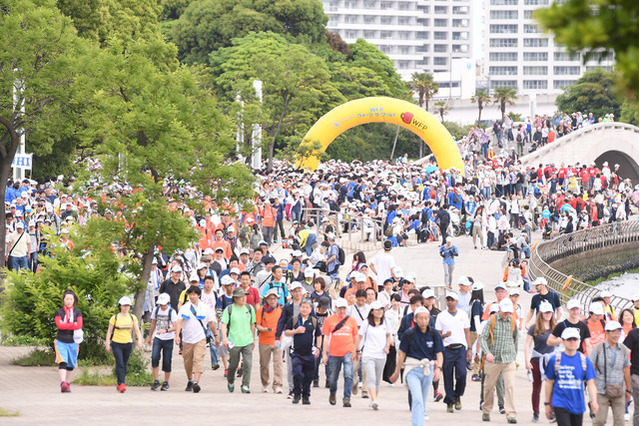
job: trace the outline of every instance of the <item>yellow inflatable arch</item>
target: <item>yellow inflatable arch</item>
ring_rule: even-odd
[[[307,133],[301,144],[301,148],[309,147],[303,155],[299,155],[296,161],[297,168],[305,168],[312,171],[316,169],[319,163],[321,155],[334,140],[338,136],[347,130],[359,125],[368,123],[383,122],[401,126],[411,131],[420,137],[429,146],[437,161],[440,168],[445,169],[455,167],[464,173],[463,161],[458,148],[452,136],[436,117],[414,104],[398,99],[386,97],[370,97],[351,101],[333,109],[318,120]],[[313,148],[315,141],[321,142],[319,147]]]

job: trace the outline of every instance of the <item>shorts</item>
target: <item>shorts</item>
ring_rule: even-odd
[[[56,340],[54,344],[56,355],[56,364],[59,364],[63,362],[67,364],[67,369],[73,369],[77,366],[78,350],[78,343],[66,343]]]

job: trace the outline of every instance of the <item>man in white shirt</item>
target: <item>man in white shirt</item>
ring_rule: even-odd
[[[389,278],[393,278],[392,270],[395,266],[395,260],[390,253],[392,248],[392,242],[388,240],[384,242],[384,252],[375,256],[372,260],[369,265],[371,270],[376,274],[378,283],[382,283]]]
[[[444,346],[443,357],[443,373],[445,390],[446,394],[444,400],[447,405],[447,412],[452,413],[456,410],[461,410],[461,404],[460,399],[464,392],[466,386],[467,364],[472,358],[472,344],[469,329],[470,325],[468,315],[463,311],[458,309],[458,293],[451,292],[446,295],[447,310],[442,312],[437,316],[435,327],[442,337]]]
[[[201,390],[199,383],[200,378],[204,370],[204,359],[206,350],[207,336],[212,334],[207,330],[215,330],[214,313],[212,313],[206,304],[200,303],[201,289],[197,286],[192,286],[185,290],[190,300],[182,306],[179,312],[179,317],[175,332],[176,335],[175,340],[177,345],[183,342],[183,356],[185,368],[188,379],[188,384],[185,390],[197,393]],[[182,339],[179,337],[182,330]],[[208,323],[209,329],[205,328]]]

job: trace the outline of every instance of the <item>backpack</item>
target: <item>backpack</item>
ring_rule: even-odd
[[[227,332],[228,334],[231,328],[230,326],[231,322],[232,315],[231,317],[232,311],[232,309],[234,305],[234,303],[231,304],[227,307],[229,318],[227,325]],[[249,314],[250,316],[253,308],[248,304],[245,304],[245,308],[246,307]]]
[[[338,263],[339,261],[340,265],[344,265],[345,261],[345,253],[342,247],[338,246]]]
[[[117,322],[118,314],[117,314],[113,316],[114,320],[114,329],[111,337],[112,339],[116,329],[125,329],[127,328],[117,326]],[[134,338],[134,328],[135,322],[134,324],[134,319],[131,313],[129,313],[129,317],[131,321],[131,333],[132,341]]]
[[[554,374],[557,379],[558,370],[559,372],[560,363],[563,352],[558,352],[556,355],[555,363],[554,368]],[[587,368],[586,355],[585,355],[581,352],[576,352],[580,355],[582,368],[583,370],[583,377],[586,377]]]
[[[522,134],[523,133],[518,133],[516,137],[516,141],[518,142],[522,142],[523,139]]]
[[[490,321],[489,328],[489,332],[491,339],[492,344],[495,344],[494,340],[493,331],[495,327],[497,319],[497,314],[493,314],[495,315],[492,315],[489,321]],[[508,315],[511,320],[512,325],[511,330],[511,334],[516,328],[516,322],[512,315]]]

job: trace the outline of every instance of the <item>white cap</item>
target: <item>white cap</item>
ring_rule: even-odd
[[[453,240],[451,236],[447,236],[449,237],[446,237],[446,242],[452,242]]]
[[[291,254],[292,257],[298,257],[302,256],[302,252],[299,250],[293,250]]]
[[[35,222],[32,220],[30,220],[28,224],[28,227],[35,227]]]
[[[414,312],[414,318],[416,318],[418,314],[422,313],[426,313],[429,314],[429,313],[428,309],[422,306],[419,306]]]
[[[250,251],[248,249],[244,248],[240,251],[240,255],[245,254],[249,255],[250,253]]]
[[[296,289],[302,289],[303,287],[301,283],[296,281],[290,285],[290,291],[292,291]]]
[[[489,309],[490,313],[494,313],[499,311],[499,304],[497,303],[492,303]]]
[[[344,308],[348,307],[348,305],[347,301],[343,298],[340,298],[336,300],[335,305],[336,308]]]
[[[169,294],[165,293],[163,293],[159,295],[156,303],[158,305],[165,305],[170,303],[170,298]]]
[[[599,302],[592,302],[589,307],[589,312],[594,314],[597,315],[604,315],[604,309],[601,303]]]
[[[510,296],[515,295],[520,295],[520,292],[518,288],[512,288],[511,290],[510,288],[509,294]]]
[[[544,301],[542,302],[541,302],[538,309],[540,310],[538,311],[542,313],[549,312],[553,312],[553,307],[549,302],[545,301]]]
[[[221,285],[229,285],[237,283],[228,275],[224,275],[220,280]]]
[[[172,267],[171,272],[182,272],[182,267],[178,265],[176,265]]]
[[[210,248],[208,248],[204,250],[203,255],[210,255],[214,254],[213,250]]]
[[[157,265],[158,263],[158,262],[157,258],[154,257],[152,261],[152,265]]]
[[[547,279],[543,277],[539,277],[534,280],[533,285],[534,287],[538,285],[542,284],[546,286],[548,285]]]
[[[458,284],[461,285],[467,286],[471,285],[471,283],[468,278],[467,276],[461,276],[458,281]]]
[[[605,326],[604,329],[606,331],[614,331],[622,328],[621,324],[617,321],[608,321]]]
[[[581,306],[580,302],[576,299],[572,299],[567,302],[567,309],[580,308]]]
[[[358,282],[364,282],[366,278],[364,274],[359,272],[355,272],[351,274],[351,280]]]
[[[122,296],[118,302],[118,305],[127,305],[131,306],[132,304],[131,298],[127,296]]]
[[[473,283],[473,285],[472,290],[474,291],[478,290],[482,290],[484,289],[484,285],[481,282],[477,281]]]
[[[429,289],[425,289],[422,293],[423,298],[427,299],[430,298],[434,298],[435,296],[435,294],[433,290]]]
[[[503,299],[499,304],[499,308],[501,312],[510,313],[514,312],[513,311],[513,303],[511,300],[507,299]]]
[[[18,221],[16,224],[16,229],[24,229],[24,223],[22,221]]]
[[[404,276],[404,280],[410,282],[414,284],[416,283],[416,279],[415,274],[411,273],[407,273],[405,277]]]
[[[580,332],[578,328],[572,327],[568,327],[563,330],[561,337],[564,341],[565,340],[573,338],[580,340]]]
[[[239,268],[235,267],[234,267],[230,269],[230,274],[235,274],[240,275],[240,271]]]
[[[375,301],[371,303],[370,308],[372,310],[383,309],[383,307],[381,303],[377,301]]]
[[[603,290],[602,292],[601,290],[600,296],[604,298],[611,297],[612,297],[612,293],[608,290]]]
[[[511,289],[515,287],[518,287],[518,284],[515,282],[511,281],[507,281],[503,284],[508,288]]]
[[[306,268],[304,272],[304,276],[307,277],[312,277],[314,276],[314,272],[312,268]]]
[[[199,222],[199,226],[201,227],[205,227],[206,225],[206,221],[205,219],[201,219]]]
[[[499,284],[494,287],[494,291],[499,291],[497,290],[501,289],[506,291],[507,290],[504,284]]]
[[[197,274],[196,273],[192,273],[190,276],[189,281],[191,282],[195,281],[199,281],[199,278]]]
[[[458,295],[458,294],[454,292],[450,292],[446,294],[445,299],[447,298],[451,298],[455,300],[459,300]]]
[[[397,266],[393,268],[393,274],[397,277],[401,277],[403,276],[403,272],[401,268],[398,266]]]

